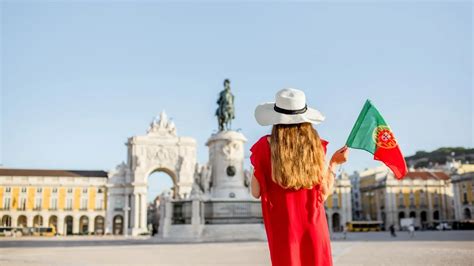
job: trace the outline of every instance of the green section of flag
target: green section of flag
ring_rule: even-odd
[[[346,142],[347,146],[352,148],[365,150],[373,154],[375,153],[377,147],[374,141],[373,136],[374,130],[379,126],[388,126],[378,111],[372,104],[368,99],[364,105],[350,134]]]

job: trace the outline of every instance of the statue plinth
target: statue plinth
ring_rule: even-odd
[[[216,199],[249,199],[250,195],[248,189],[245,185],[244,160],[244,144],[247,140],[243,134],[235,131],[225,130],[212,135],[209,139],[206,144],[209,148],[209,163],[212,167],[211,186],[211,198]]]

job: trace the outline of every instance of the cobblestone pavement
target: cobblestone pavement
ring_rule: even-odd
[[[67,238],[50,238],[0,239],[0,265],[149,265],[270,265],[267,242],[188,243],[157,243],[155,239],[131,239],[107,237],[103,238],[92,237],[69,237]],[[474,265],[474,231],[452,231],[450,232],[417,232],[415,238],[411,238],[404,232],[399,233],[397,238],[392,238],[386,233],[350,233],[345,241],[342,234],[336,234],[332,238],[334,265]]]

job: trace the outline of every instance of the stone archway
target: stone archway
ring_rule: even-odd
[[[69,215],[64,218],[64,231],[63,229],[64,235],[72,235],[73,233],[73,217],[70,215]]]
[[[33,226],[36,227],[42,227],[43,225],[43,217],[40,215],[36,215],[35,217],[34,215],[33,222]]]
[[[341,231],[340,216],[338,213],[334,213],[332,216],[332,224],[333,232],[339,232]]]
[[[54,228],[55,232],[57,232],[58,218],[56,215],[53,215],[49,217],[48,226]]]
[[[96,216],[94,220],[94,234],[97,235],[103,235],[105,231],[105,226],[104,228],[105,223],[105,219],[104,217],[99,215],[100,216]]]
[[[147,188],[148,178],[153,172],[162,171],[166,173],[172,178],[174,186],[173,191],[174,197],[180,199],[188,197],[191,192],[196,164],[196,142],[193,138],[185,137],[178,137],[174,123],[167,118],[166,114],[162,112],[159,117],[153,120],[145,136],[135,136],[129,139],[126,144],[128,148],[128,163],[132,188],[130,196],[131,215],[130,219],[125,218],[126,223],[130,222],[133,236],[147,231]],[[126,229],[129,225],[125,224]]]
[[[123,233],[123,217],[120,215],[116,215],[113,219],[113,234],[116,235],[122,235]]]
[[[85,215],[84,215],[80,217],[79,222],[79,233],[84,235],[90,233],[88,232],[89,222],[89,218]]]
[[[402,211],[398,213],[398,223],[401,229],[401,219],[405,218],[405,212]]]
[[[2,221],[2,226],[5,227],[11,227],[12,225],[12,217],[9,215],[4,215],[2,218],[1,223]]]
[[[17,226],[23,228],[27,227],[27,217],[24,215],[20,215],[17,220]]]
[[[181,198],[179,197],[178,192],[177,177],[175,172],[168,168],[161,167],[151,171],[147,176],[146,180],[147,186],[150,182],[150,177],[158,173],[163,173],[167,175],[168,176],[163,178],[168,178],[172,181],[171,193],[170,197],[173,198]],[[187,196],[185,192],[183,196],[184,198]],[[148,191],[150,189],[147,189],[147,193]],[[160,195],[155,195],[158,196]]]

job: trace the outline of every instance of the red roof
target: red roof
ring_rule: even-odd
[[[428,180],[426,179],[443,180],[448,180],[451,178],[445,172],[439,171],[411,171],[413,172],[408,172],[404,178],[417,179]]]

